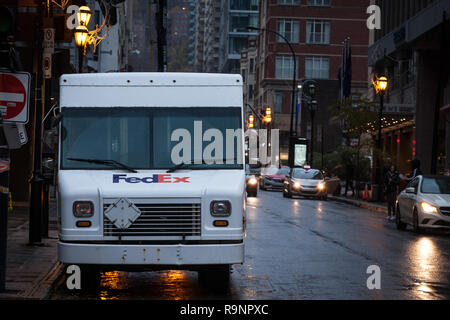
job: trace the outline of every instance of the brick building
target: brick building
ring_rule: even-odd
[[[342,62],[343,41],[349,36],[352,52],[352,93],[366,93],[368,83],[367,54],[369,38],[369,31],[366,27],[368,0],[260,0],[259,28],[280,32],[289,40],[295,53],[297,64],[297,79],[314,79],[318,82],[317,95],[318,107],[314,124],[316,130],[326,127],[323,146],[324,152],[330,151],[342,143],[339,124],[330,124],[330,117],[328,107],[335,104],[338,98],[339,85],[337,77]],[[259,109],[271,106],[274,111],[274,128],[280,128],[280,155],[282,160],[287,158],[287,151],[291,114],[291,101],[293,73],[293,59],[290,49],[283,39],[272,32],[267,31],[259,33],[258,42],[258,59],[256,66],[255,107]],[[305,106],[299,116],[299,126],[298,131],[301,136],[308,137],[311,133],[310,114]],[[320,152],[322,144],[315,141],[315,152]],[[321,138],[321,134],[315,133],[315,138]]]

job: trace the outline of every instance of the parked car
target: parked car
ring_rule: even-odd
[[[331,177],[326,177],[324,178],[326,186],[327,193],[335,196],[339,196],[341,193],[341,181],[338,176],[335,176]]]
[[[426,175],[420,175],[410,182],[406,187],[399,195],[397,199],[396,214],[396,225],[398,230],[404,230],[407,225],[411,225],[414,231],[418,232],[423,228],[450,228],[450,176]]]
[[[247,163],[246,166],[246,188],[247,196],[250,197],[257,197],[258,183],[258,181],[256,175],[252,172],[251,168]]]
[[[290,198],[294,195],[305,196],[319,198],[325,200],[327,199],[327,186],[323,175],[321,171],[316,169],[311,169],[307,167],[303,168],[294,168],[292,171],[292,175],[288,176],[284,182],[283,191],[283,196],[289,198]]]
[[[259,185],[261,190],[271,189],[282,190],[283,188],[283,183],[286,178],[290,172],[290,168],[286,166],[279,168],[276,166],[270,166],[265,168],[261,171],[261,175],[259,181]]]

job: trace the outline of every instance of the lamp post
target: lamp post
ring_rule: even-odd
[[[297,136],[297,130],[294,126],[294,119],[293,121],[296,105],[296,101],[295,97],[296,93],[296,75],[297,67],[295,53],[293,49],[291,44],[287,38],[278,32],[270,29],[251,27],[247,27],[248,30],[264,31],[273,33],[275,34],[284,40],[288,46],[291,52],[293,61],[293,67],[294,65],[293,71],[292,92],[291,91],[292,99],[291,113],[290,122],[290,137],[295,136]]]
[[[317,100],[315,100],[316,90],[317,89],[316,84],[317,86],[316,80],[308,79],[303,81],[301,85],[297,86],[301,89],[301,93],[300,99],[301,103],[306,102],[311,116],[311,131],[310,154],[310,164],[311,166],[313,161],[314,141],[314,122],[315,114],[317,110]]]
[[[384,104],[384,94],[388,86],[388,80],[386,76],[377,77],[375,81],[372,81],[375,88],[376,92],[380,97],[380,105],[378,119],[378,131],[377,142],[376,147],[377,145],[378,152],[381,152],[381,144],[382,124],[382,120]],[[382,178],[381,163],[380,159],[381,155],[378,153],[376,161],[375,180],[378,185],[378,200],[381,200],[381,188]]]
[[[76,27],[74,34],[75,41],[78,48],[78,65],[79,73],[83,72],[82,71],[83,59],[83,55],[84,48],[86,44],[88,35],[88,30],[86,26],[85,26],[79,25],[81,26]]]
[[[89,7],[85,6],[81,6],[77,14],[77,17],[79,25],[75,30],[74,35],[75,41],[78,48],[78,65],[79,73],[82,73],[84,51],[89,33],[87,27],[91,17],[91,12]]]

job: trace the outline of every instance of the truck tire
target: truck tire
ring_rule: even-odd
[[[221,265],[219,266],[215,266],[204,270],[198,271],[198,279],[201,285],[206,287],[211,290],[220,292],[224,292],[228,291],[230,283],[230,265]]]
[[[81,291],[84,292],[88,293],[92,293],[96,292],[99,287],[100,283],[100,270],[98,266],[94,265],[82,265],[80,266],[81,274]]]

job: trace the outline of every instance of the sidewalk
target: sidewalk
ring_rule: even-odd
[[[62,270],[62,266],[57,260],[57,230],[56,211],[55,204],[51,203],[49,216],[49,239],[43,238],[41,246],[28,246],[29,207],[15,205],[13,211],[9,212],[8,219],[7,265],[6,276],[6,292],[0,294],[0,299],[45,299],[50,295],[53,282],[54,282]]]
[[[387,214],[388,211],[385,203],[374,202],[370,202],[359,199],[354,198],[350,196],[343,196],[345,195],[337,196],[333,196],[329,195],[328,198],[332,200],[350,204],[363,208]]]

